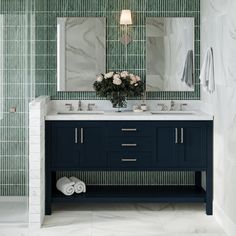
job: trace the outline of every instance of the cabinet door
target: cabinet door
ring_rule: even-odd
[[[56,123],[52,125],[52,135],[51,146],[52,144],[51,151],[52,149],[51,156],[52,154],[51,159],[52,160],[51,164],[53,168],[73,168],[79,165],[79,160],[80,152],[77,145],[77,128],[76,126],[64,123]]]
[[[179,161],[180,159],[179,165],[182,167],[204,167],[206,164],[206,142],[207,144],[206,136],[207,136],[205,127],[201,127],[197,126],[196,127],[192,126],[193,127],[184,127],[179,129],[180,131],[180,138],[178,148],[179,146]]]
[[[168,167],[166,168],[176,167],[178,164],[178,157],[176,154],[177,142],[176,144],[177,139],[176,134],[176,129],[170,126],[171,127],[158,127],[156,130],[156,153],[157,167]]]
[[[174,122],[158,123],[156,130],[156,153],[157,167],[172,168],[204,168],[206,165],[206,157],[207,129],[205,125],[199,122],[189,122]]]
[[[89,124],[85,123],[81,123],[80,126],[80,143],[82,154],[80,160],[80,167],[83,168],[87,168],[106,167],[106,162],[105,141],[105,134],[104,136],[105,131],[103,127],[96,124],[98,122],[93,122]]]

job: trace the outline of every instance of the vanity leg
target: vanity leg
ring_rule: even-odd
[[[52,187],[52,173],[49,171],[47,171],[46,174],[46,179],[45,194],[45,214],[47,215],[51,215],[51,203]]]
[[[51,215],[51,202],[46,202],[45,205],[45,215]]]
[[[211,128],[208,128],[208,137],[207,144],[208,142],[207,151],[207,162],[206,179],[206,214],[208,215],[212,215],[213,213],[213,127],[209,127]]]
[[[213,203],[213,173],[211,169],[213,168],[208,168],[208,171],[206,173],[206,214],[208,215],[212,215],[213,213],[213,205],[212,207]]]
[[[198,172],[195,172],[195,184],[197,187],[201,187],[202,183],[201,184],[202,180],[202,173],[200,171],[196,171]]]

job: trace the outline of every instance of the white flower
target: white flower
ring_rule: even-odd
[[[112,77],[114,73],[115,72],[109,72],[108,74],[107,72],[104,76],[105,79],[112,78]]]
[[[120,85],[122,82],[120,78],[117,77],[113,79],[113,84],[118,85]]]
[[[130,82],[131,85],[136,83],[137,81],[137,79],[135,75],[131,74],[130,77],[131,81]]]
[[[96,78],[97,82],[102,82],[103,78],[103,76],[102,75],[98,75]]]
[[[138,76],[136,76],[136,80],[137,82],[141,80],[142,79]]]
[[[122,71],[120,75],[122,76],[120,77],[124,77],[123,78],[128,76],[130,74],[126,71]]]
[[[120,75],[118,74],[114,74],[113,77],[113,79],[119,79],[120,77]]]

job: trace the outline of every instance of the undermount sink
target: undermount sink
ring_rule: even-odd
[[[156,115],[193,115],[197,113],[194,111],[151,111],[151,114]]]
[[[104,114],[104,111],[64,111],[62,112],[57,112],[57,114],[62,115],[93,115]]]

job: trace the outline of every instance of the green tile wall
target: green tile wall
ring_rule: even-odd
[[[51,95],[52,99],[101,99],[93,92],[56,92],[56,23],[57,17],[74,17],[78,16],[85,17],[107,17],[107,24],[106,28],[107,36],[106,44],[107,48],[107,71],[113,70],[118,71],[123,70],[127,70],[141,76],[144,81],[146,72],[145,63],[145,21],[146,17],[195,17],[195,58],[196,64],[195,73],[197,79],[199,76],[200,50],[200,0],[36,0],[36,41],[37,39],[36,54],[37,65],[36,72],[36,96],[43,95]],[[125,66],[125,48],[119,41],[121,30],[119,24],[120,13],[122,9],[131,9],[133,16],[133,23],[132,27],[133,35],[133,42],[128,45],[128,66]],[[187,99],[200,100],[200,91],[199,80],[196,79],[195,92],[151,92],[147,93],[147,99],[175,99],[178,100]]]
[[[0,41],[0,75],[2,79],[3,92],[0,96],[0,101],[3,105],[3,112],[0,121],[0,196],[18,196],[27,195],[28,181],[28,104],[35,96],[44,95],[51,95],[52,99],[100,99],[92,92],[56,92],[56,17],[89,16],[99,16],[107,18],[107,70],[122,70],[126,69],[141,76],[145,81],[145,17],[195,17],[195,45],[196,77],[198,79],[200,63],[200,0],[0,0],[0,12],[2,19],[0,23],[1,34]],[[120,11],[125,8],[131,9],[133,14],[133,35],[134,41],[128,46],[128,68],[123,64],[124,58],[124,48],[119,41],[120,34],[119,19]],[[146,94],[148,99],[200,99],[200,88],[198,80],[194,92],[159,92]],[[172,175],[165,172],[163,176],[172,183],[179,178],[179,184],[186,180],[190,185],[193,180],[193,174],[185,173],[181,176],[177,173]],[[132,173],[125,175],[131,182],[135,180],[138,183],[155,179],[159,174],[148,174],[139,172],[136,177]],[[93,174],[87,172],[81,174],[92,183],[96,180],[103,184],[109,182],[104,182],[107,177],[107,173],[103,173],[101,179],[97,173]],[[16,113],[10,113],[9,109],[15,105],[17,109]],[[114,181],[120,181],[119,173]]]
[[[32,93],[30,76],[31,72],[31,53],[29,41],[30,36],[29,17],[31,13],[29,2],[25,0],[0,0],[0,70],[1,82],[0,103],[2,104],[2,108],[0,116],[0,196],[23,196],[27,195],[28,185],[28,104],[32,97]],[[16,107],[16,113],[10,113],[10,107]]]

